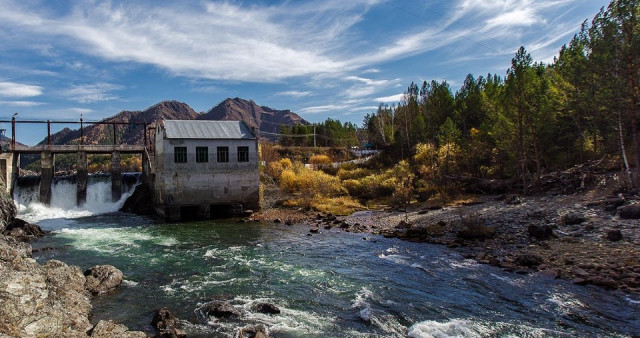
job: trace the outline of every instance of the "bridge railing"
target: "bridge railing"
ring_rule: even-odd
[[[55,145],[56,149],[63,151],[67,148],[64,146],[77,147],[74,149],[69,148],[69,151],[78,151],[78,146],[91,147],[95,146],[104,147],[105,145],[84,144],[85,141],[84,132],[85,125],[111,125],[113,134],[111,147],[131,146],[136,148],[149,146],[150,142],[150,132],[153,128],[149,128],[149,123],[143,122],[129,122],[107,121],[86,121],[82,118],[78,121],[66,121],[44,120],[16,120],[15,114],[11,120],[0,120],[0,123],[11,123],[12,134],[11,139],[11,151],[28,151],[29,149],[16,144],[16,124],[47,124],[47,140],[46,144],[27,148],[33,148],[34,152],[38,148],[45,146],[53,148],[51,136],[51,124],[78,124],[80,133],[78,145]],[[137,126],[143,126],[143,145],[127,145],[119,144],[117,136],[117,127],[122,125]],[[99,151],[99,148],[94,149]],[[41,150],[48,150],[44,148]]]

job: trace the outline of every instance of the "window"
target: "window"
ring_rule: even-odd
[[[229,162],[229,147],[217,147],[217,162],[221,163],[225,163]]]
[[[249,147],[247,146],[239,146],[237,149],[237,161],[240,162],[249,162]]]
[[[187,148],[185,147],[174,147],[174,162],[177,163],[187,163]]]
[[[196,162],[199,163],[204,163],[208,162],[208,147],[196,147]]]

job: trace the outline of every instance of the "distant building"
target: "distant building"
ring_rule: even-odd
[[[220,213],[225,214],[231,209],[251,209],[255,210],[259,208],[259,178],[257,138],[253,131],[242,121],[165,120],[158,123],[155,135],[155,175],[153,185],[157,215],[168,219],[193,218],[207,218]]]

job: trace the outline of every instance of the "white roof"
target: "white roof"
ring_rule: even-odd
[[[166,138],[171,139],[255,139],[256,137],[248,126],[243,121],[224,121],[202,120],[164,120],[163,122],[166,132]]]

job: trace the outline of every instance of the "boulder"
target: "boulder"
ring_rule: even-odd
[[[38,225],[29,223],[21,219],[15,218],[6,228],[4,232],[8,235],[13,237],[21,241],[26,242],[32,239],[41,237],[45,234],[42,230]]]
[[[528,229],[529,238],[530,237],[532,237],[538,240],[544,240],[548,239],[553,236],[553,232],[551,226],[550,226],[546,224],[529,224]]]
[[[256,307],[256,311],[260,313],[271,314],[280,314],[281,312],[279,308],[273,304],[269,303],[258,303]]]
[[[123,273],[118,269],[110,265],[100,265],[87,269],[84,273],[86,278],[85,287],[88,291],[95,295],[96,295],[111,291],[121,284],[123,280]]]
[[[623,239],[623,236],[620,230],[618,229],[610,229],[608,230],[607,230],[605,235],[606,239],[610,240],[611,241],[619,241]]]
[[[582,214],[577,212],[572,212],[563,216],[562,220],[563,224],[568,225],[573,225],[580,224],[586,221],[586,217]]]
[[[237,333],[236,337],[241,338],[268,338],[269,336],[266,328],[262,325],[256,325],[252,326],[245,327],[238,329],[238,333]]]
[[[162,308],[155,311],[151,324],[159,333],[154,337],[161,338],[182,338],[187,337],[182,331],[178,329],[179,324],[179,320],[171,313],[169,309],[165,308]]]
[[[608,289],[612,289],[613,290],[618,289],[618,282],[611,278],[598,276],[591,279],[590,282],[594,285],[600,286]]]
[[[225,318],[236,317],[240,317],[241,314],[239,310],[238,310],[229,303],[225,301],[215,300],[204,305],[199,309],[201,313],[208,317]]]
[[[97,323],[95,327],[88,332],[90,337],[105,338],[117,337],[128,338],[133,338],[138,337],[142,338],[147,336],[145,333],[137,331],[129,331],[127,327],[123,325],[114,323],[113,321],[107,320],[102,320]]]
[[[620,215],[621,218],[626,219],[640,219],[640,204],[635,204],[631,205],[625,206],[619,209]]]
[[[317,233],[319,232],[319,228],[317,227],[313,227],[308,231],[311,233]]]

